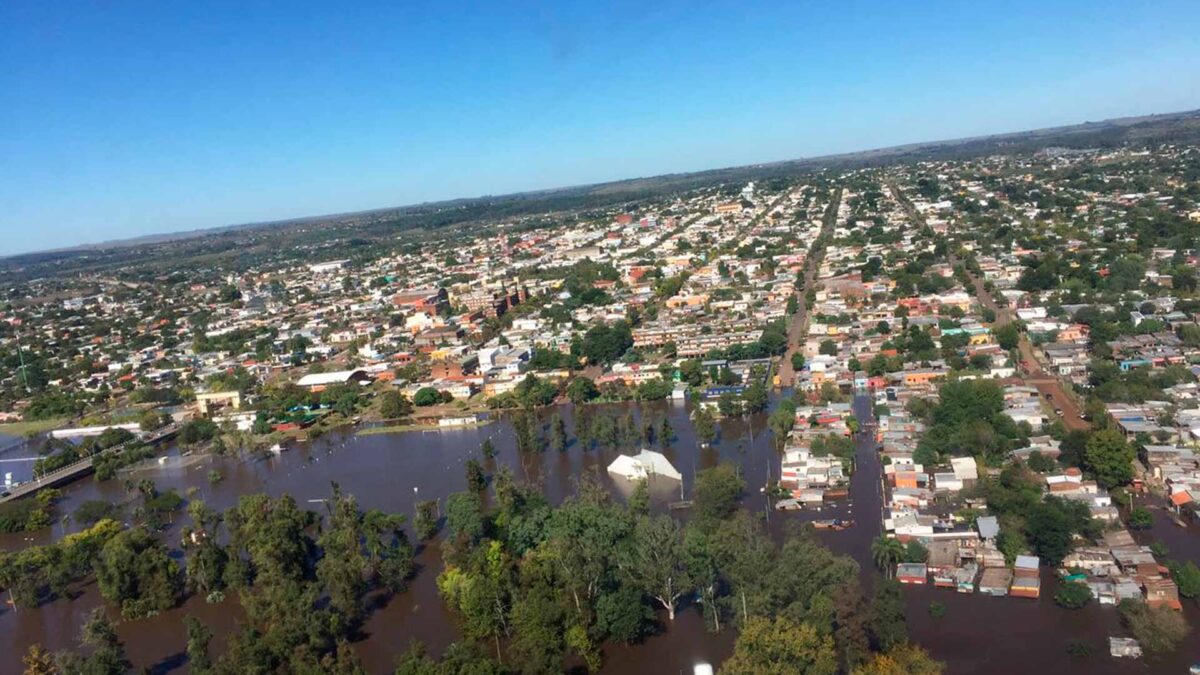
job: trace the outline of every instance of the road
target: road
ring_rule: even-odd
[[[0,504],[27,496],[49,487],[56,487],[73,481],[94,471],[94,461],[96,457],[103,455],[118,454],[126,449],[131,441],[88,456],[35,479],[12,487],[0,496]],[[171,424],[155,432],[145,439],[137,439],[135,443],[151,445],[175,438],[181,427],[176,424]]]
[[[1022,374],[1012,382],[1035,386],[1043,398],[1051,407],[1069,430],[1087,430],[1091,425],[1082,418],[1082,410],[1069,385],[1053,374],[1046,372],[1037,353],[1034,349],[1025,332],[1021,331],[1019,335],[1018,350],[1023,365],[1017,371]],[[996,318],[992,325],[994,329],[1015,322],[1011,308],[999,305],[981,280],[968,269],[966,271],[976,298],[984,307],[994,312]],[[896,186],[890,185],[891,191],[906,211],[914,224],[924,224],[924,218]],[[953,267],[959,263],[952,246],[947,246],[948,263]]]
[[[806,259],[803,281],[803,287],[795,291],[799,301],[797,311],[792,315],[788,330],[788,347],[778,371],[779,387],[790,387],[794,385],[795,375],[791,360],[793,354],[801,349],[808,324],[807,291],[814,286],[815,278],[825,249],[813,251]],[[827,237],[835,225],[843,191],[839,186],[835,191],[823,217],[822,228],[818,238]]]

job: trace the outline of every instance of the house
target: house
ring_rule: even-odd
[[[620,455],[608,466],[608,472],[630,480],[641,480],[656,476],[661,476],[675,480],[682,481],[682,476],[661,453],[648,450],[643,450],[636,456]]]
[[[1178,611],[1183,610],[1179,598],[1178,589],[1173,579],[1162,577],[1144,578],[1142,585],[1145,592],[1145,602],[1152,607],[1166,607]]]
[[[430,287],[403,291],[393,296],[392,303],[399,308],[411,310],[415,313],[420,312],[426,312],[432,314],[439,314],[448,307],[448,294],[445,288],[434,288]]]
[[[949,585],[953,585],[952,578],[952,573],[959,563],[959,543],[952,540],[933,540],[927,545],[928,555],[926,563],[931,572],[936,574],[941,573],[950,576],[951,581]]]
[[[975,581],[978,576],[979,567],[974,563],[968,563],[954,570],[953,575],[956,591],[960,593],[973,593],[975,590]]]
[[[901,563],[897,565],[896,580],[903,584],[918,584],[923,585],[927,583],[928,571],[926,563]]]
[[[1007,595],[1013,578],[1013,574],[1008,568],[1002,567],[991,567],[985,568],[979,583],[979,592],[983,594],[994,596],[1003,596]]]
[[[1010,594],[1017,597],[1038,598],[1040,594],[1040,579],[1036,576],[1029,577],[1025,576],[1014,576],[1010,589]]]

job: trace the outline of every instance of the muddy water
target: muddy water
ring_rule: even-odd
[[[280,455],[254,462],[218,458],[189,464],[179,461],[177,450],[170,451],[165,466],[155,463],[131,478],[152,477],[160,489],[190,490],[218,510],[232,506],[240,495],[257,492],[292,495],[305,508],[318,509],[335,481],[365,507],[411,514],[416,500],[441,499],[466,488],[464,462],[476,456],[484,438],[491,438],[498,452],[495,460],[485,464],[490,472],[503,463],[521,480],[538,484],[554,504],[573,493],[580,475],[593,474],[616,495],[626,494],[631,486],[609,476],[604,468],[620,453],[614,450],[583,450],[573,443],[566,453],[550,451],[527,458],[518,453],[510,424],[497,423],[479,428],[441,432],[359,436],[335,433]],[[683,493],[689,495],[696,472],[723,462],[736,463],[754,492],[748,501],[761,510],[765,501],[756,491],[777,468],[763,416],[722,425],[720,441],[707,450],[698,448],[683,406],[665,403],[645,406],[593,406],[588,412],[621,415],[631,411],[640,429],[643,416],[657,424],[668,416],[678,437],[665,454],[684,476]],[[408,591],[379,606],[364,626],[369,638],[355,645],[370,672],[387,672],[412,639],[423,641],[435,652],[458,637],[452,617],[442,608],[434,582],[442,560],[435,542],[418,553],[421,570]],[[607,669],[611,672],[678,672],[702,661],[720,663],[732,649],[733,634],[708,635],[695,611],[679,614],[674,625],[641,646],[609,648]],[[196,611],[218,636],[235,629],[239,613],[235,601],[213,606],[193,597],[185,606],[149,620],[121,622],[118,630],[135,665],[166,672],[180,665],[184,642],[183,615]],[[73,601],[59,601],[36,610],[0,611],[0,672],[19,672],[20,657],[31,643],[40,643],[52,650],[71,646],[86,613],[103,602],[92,584]],[[66,514],[83,501],[94,499],[133,503],[119,479],[98,484],[88,478],[64,489],[60,511]],[[49,530],[33,534],[0,535],[0,548],[11,549],[51,541],[79,527],[71,522],[58,522]],[[678,483],[667,483],[652,490],[655,508],[664,511],[668,502],[680,499]],[[546,424],[551,414],[562,414],[569,432],[574,428],[573,409],[569,404],[543,414]],[[164,534],[169,546],[178,544],[178,523]],[[212,486],[206,476],[212,468],[222,472],[223,480]],[[772,513],[773,523],[784,518]]]
[[[604,471],[619,451],[584,451],[574,444],[564,454],[551,451],[530,458],[518,455],[511,425],[498,423],[470,430],[366,436],[331,435],[276,457],[250,462],[222,458],[190,464],[170,459],[135,476],[153,478],[161,489],[190,490],[216,508],[226,508],[246,493],[290,494],[304,507],[318,509],[335,481],[365,507],[411,514],[416,499],[442,499],[466,487],[464,466],[485,438],[492,438],[499,454],[487,469],[506,464],[518,478],[539,484],[554,504],[571,494],[580,474],[591,473],[618,496],[630,488]],[[950,672],[1004,673],[1053,667],[1092,672],[1185,672],[1189,660],[1200,660],[1200,654],[1179,655],[1168,662],[1119,663],[1108,658],[1105,637],[1116,632],[1116,612],[1109,608],[1069,612],[1053,607],[1049,592],[1040,601],[960,595],[940,589],[906,589],[910,635],[950,665]],[[640,407],[598,406],[588,410],[621,415],[631,410],[639,427],[643,416],[657,424],[666,415],[679,437],[665,454],[683,475],[683,493],[690,494],[696,472],[725,461],[738,465],[749,486],[745,507],[763,513],[766,499],[757,491],[771,475],[778,476],[778,461],[765,428],[765,416],[724,424],[715,447],[699,449],[683,407],[665,403]],[[408,591],[378,606],[364,627],[368,637],[355,646],[369,672],[389,672],[395,659],[415,638],[436,652],[458,638],[453,619],[442,607],[434,582],[442,560],[436,542],[418,553],[421,570]],[[605,673],[687,673],[698,662],[721,663],[732,650],[734,633],[708,634],[696,610],[684,610],[663,632],[636,646],[610,646],[605,649]],[[859,561],[865,583],[872,578],[869,544],[880,530],[880,466],[870,440],[859,443],[857,471],[851,480],[851,498],[820,511],[770,513],[771,531],[779,536],[789,522],[838,517],[857,521],[847,532],[818,532],[824,544]],[[215,631],[214,653],[223,649],[221,637],[235,628],[241,612],[233,600],[212,606],[195,597],[180,608],[148,620],[120,623],[118,630],[135,665],[165,673],[183,666],[183,616],[194,612]],[[85,613],[103,603],[92,584],[75,601],[59,601],[37,610],[0,611],[0,672],[19,672],[21,654],[35,641],[53,650],[72,645]],[[65,489],[63,513],[86,499],[129,500],[119,480],[99,484],[87,479]],[[0,549],[49,541],[78,526],[59,522],[48,533],[0,536]],[[656,510],[679,498],[678,485],[667,484],[653,491]],[[1064,652],[1068,641],[1086,642],[1094,649],[1087,661],[1074,660]],[[929,618],[928,603],[935,599],[948,607],[946,618]],[[562,406],[546,414],[562,414],[570,432],[574,427],[572,406]],[[870,403],[863,399],[855,407],[861,418],[869,417]],[[215,467],[225,478],[211,486],[206,475]],[[170,546],[178,541],[177,525],[165,535]],[[1163,538],[1177,558],[1185,548]],[[1169,532],[1180,540],[1188,533]]]
[[[1182,647],[1173,654],[1135,659],[1114,659],[1108,655],[1108,637],[1130,635],[1121,625],[1117,608],[1093,603],[1080,610],[1064,610],[1052,602],[1059,581],[1051,569],[1042,568],[1042,592],[1038,599],[960,594],[952,590],[926,586],[906,587],[904,591],[910,637],[947,664],[949,672],[1000,675],[1016,672],[1156,673],[1186,673],[1191,664],[1200,663],[1200,605],[1184,599],[1184,614],[1193,631]],[[1134,535],[1142,545],[1157,540],[1168,545],[1171,559],[1200,562],[1200,527],[1179,528],[1159,510],[1155,510],[1155,528]],[[1072,656],[1066,651],[1069,642],[1086,646],[1091,653],[1085,657]],[[947,610],[943,617],[933,618],[929,611],[931,601],[941,603]]]

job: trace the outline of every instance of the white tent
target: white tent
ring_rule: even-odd
[[[677,480],[682,480],[682,476],[661,453],[647,450],[642,450],[637,456],[619,455],[608,467],[609,472],[631,480],[639,480],[649,478],[653,476],[660,476]]]

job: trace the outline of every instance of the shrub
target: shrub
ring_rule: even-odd
[[[1072,609],[1078,609],[1087,605],[1092,600],[1092,594],[1090,588],[1084,583],[1071,581],[1063,583],[1055,594],[1054,599],[1055,603],[1062,607]]]

